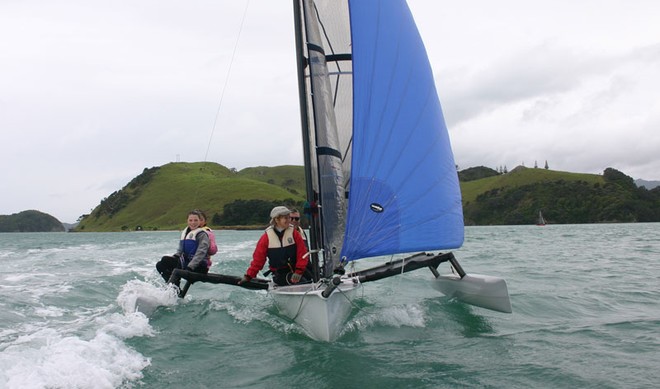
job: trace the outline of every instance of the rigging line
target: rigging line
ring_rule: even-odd
[[[247,0],[236,39],[230,60],[229,65],[221,91],[220,96],[211,131],[202,163],[204,167],[206,167],[214,133],[216,129],[221,108],[222,107],[225,94],[236,54],[238,45],[243,28],[249,6],[250,1]],[[193,197],[193,203],[194,205],[197,201],[200,188],[197,184],[195,193]]]
[[[318,282],[316,288],[307,290],[302,297],[298,309],[296,313],[292,318],[292,320],[296,321],[295,320],[301,312],[304,301],[308,294],[313,291],[318,290]],[[343,298],[344,296],[348,302],[356,309],[360,310],[360,307],[356,305],[340,287],[337,287],[335,290],[342,294]]]
[[[316,286],[315,285],[314,289],[310,289],[305,292],[301,299],[300,304],[296,313],[293,317],[292,320],[296,321],[295,320],[298,316],[300,313],[302,309],[303,303],[307,294],[313,291],[318,290],[318,287]]]
[[[222,107],[226,89],[228,84],[238,46],[249,6],[250,1],[247,0],[236,39],[230,60],[229,66],[222,89],[213,125],[211,131],[211,133],[204,158],[204,162],[206,162],[209,154],[211,143],[216,128],[221,107]]]
[[[351,305],[352,307],[358,311],[365,312],[370,315],[374,315],[378,312],[374,309],[368,308],[364,308],[357,305],[355,302],[356,299],[364,299],[364,287],[360,281],[359,282],[359,277],[357,277],[358,286],[355,287],[359,287],[362,294],[362,296],[355,299],[351,300],[345,292],[338,287],[337,290],[339,291],[336,293],[341,293],[347,300]]]
[[[353,300],[351,300],[348,296],[342,289],[338,287],[336,290],[343,295],[352,306],[357,309],[360,310],[360,307],[355,304]]]

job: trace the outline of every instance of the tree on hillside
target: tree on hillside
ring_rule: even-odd
[[[618,185],[625,189],[632,190],[636,190],[637,186],[632,178],[617,170],[612,168],[606,168],[603,174],[603,177],[606,182]]]
[[[272,208],[279,205],[284,205],[288,207],[295,207],[302,208],[302,204],[296,203],[293,199],[269,201],[255,199],[249,200],[241,200],[239,199],[227,204],[223,208],[223,212],[222,216],[214,214],[212,218],[213,225],[225,226],[246,225],[264,225],[268,224],[269,220],[268,216]]]
[[[498,176],[499,172],[490,168],[482,166],[472,167],[458,172],[459,181],[465,182],[493,176]]]
[[[545,163],[545,167],[544,167],[547,171],[549,168],[548,163],[546,159]]]

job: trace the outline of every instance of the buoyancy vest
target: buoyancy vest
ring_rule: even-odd
[[[206,233],[203,228],[198,228],[194,230],[190,230],[187,228],[182,231],[181,235],[180,246],[180,250],[182,254],[180,258],[181,264],[184,270],[193,258],[198,248],[197,235],[202,232]]]
[[[265,230],[268,237],[268,243],[267,256],[269,260],[269,267],[272,269],[279,269],[290,268],[291,270],[295,269],[296,256],[297,250],[293,234],[294,230],[292,226],[283,231],[282,239],[280,240],[279,236],[272,226]]]
[[[209,256],[215,255],[218,251],[216,242],[216,238],[213,230],[206,226],[202,227],[208,236],[210,241],[208,253]]]

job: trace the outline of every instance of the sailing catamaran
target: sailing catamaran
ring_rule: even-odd
[[[307,190],[307,215],[310,219],[310,256],[315,270],[314,283],[278,287],[267,280],[255,279],[240,286],[268,290],[282,314],[297,322],[314,340],[333,341],[339,336],[352,309],[352,301],[364,283],[422,268],[429,268],[432,273],[432,286],[447,295],[471,304],[504,312],[512,312],[506,284],[502,278],[465,273],[451,252],[435,254],[427,252],[459,248],[463,244],[464,234],[461,196],[453,154],[425,48],[405,0],[372,1],[364,0],[294,0],[294,7],[300,104]],[[184,296],[190,284],[197,281],[236,285],[240,277],[217,274],[205,275],[178,270],[172,276],[189,280],[180,293]],[[417,253],[364,270],[346,269],[361,258]],[[449,262],[455,274],[443,276],[436,270],[441,262]]]

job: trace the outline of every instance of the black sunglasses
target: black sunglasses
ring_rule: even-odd
[[[293,220],[297,220],[295,221],[300,220],[300,217],[292,217],[289,219]]]

